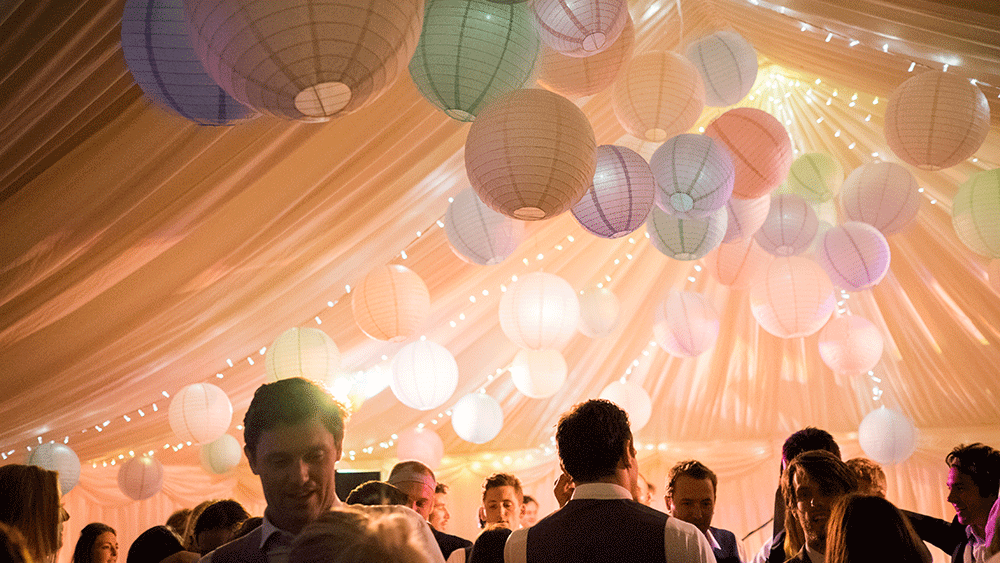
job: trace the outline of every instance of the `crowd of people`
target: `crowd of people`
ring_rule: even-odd
[[[697,460],[680,461],[669,470],[664,495],[666,513],[648,506],[656,488],[641,476],[627,413],[611,402],[595,398],[576,405],[560,417],[555,436],[562,473],[552,488],[560,508],[543,517],[515,474],[497,473],[484,480],[478,518],[482,530],[474,541],[449,534],[448,486],[436,480],[433,470],[419,461],[404,460],[394,466],[385,481],[369,481],[355,488],[343,502],[336,496],[334,465],[339,461],[345,432],[341,407],[320,387],[302,379],[286,379],[259,387],[244,418],[245,452],[252,472],[260,478],[267,506],[262,516],[254,517],[232,499],[210,500],[171,515],[165,524],[145,530],[129,547],[125,563],[358,563],[372,561],[399,563],[673,562],[681,563],[931,563],[930,545],[947,553],[953,563],[1000,563],[1000,451],[980,443],[956,446],[946,457],[948,500],[957,511],[951,522],[897,508],[885,498],[886,478],[878,464],[864,458],[842,461],[839,446],[828,432],[810,427],[790,435],[782,449],[780,485],[775,494],[773,536],[753,558],[748,557],[732,532],[712,526],[718,479],[711,469]],[[14,464],[0,467],[0,562],[52,563],[63,542],[63,523],[70,518],[62,505],[57,473],[37,467]],[[115,530],[104,523],[90,523],[83,528],[73,551],[73,563],[117,563],[119,546]]]

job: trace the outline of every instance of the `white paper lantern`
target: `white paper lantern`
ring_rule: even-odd
[[[237,439],[229,434],[223,434],[221,437],[210,443],[201,446],[200,453],[200,460],[202,468],[210,474],[224,474],[238,466],[242,458],[242,449]]]
[[[551,397],[564,385],[568,372],[568,368],[565,360],[560,352],[556,350],[520,350],[515,356],[509,369],[515,387],[524,395],[530,398],[541,399]]]
[[[705,217],[724,206],[732,194],[735,169],[727,149],[722,144],[707,136],[692,134],[682,134],[669,139],[654,152],[649,161],[659,190],[658,203],[661,209],[670,214],[686,218],[698,218]]]
[[[503,425],[503,412],[498,402],[492,397],[484,393],[472,393],[459,400],[452,409],[452,425],[457,435],[464,440],[476,444],[481,444],[489,441],[498,435]]]
[[[339,373],[341,361],[339,349],[330,337],[320,329],[305,327],[294,327],[281,333],[266,351],[265,362],[265,370],[270,381],[298,377],[320,382],[326,382]]]
[[[654,207],[647,222],[647,231],[654,246],[662,253],[677,260],[687,261],[696,260],[704,256],[721,242],[726,230],[728,215],[725,208],[720,208],[707,217],[687,219],[667,214],[658,207]]]
[[[746,199],[730,198],[726,205],[728,216],[727,229],[722,241],[727,243],[750,238],[759,230],[769,213],[772,196],[769,194],[755,199]]]
[[[710,252],[705,258],[706,267],[709,272],[717,281],[734,289],[747,289],[756,274],[769,264],[774,256],[760,248],[756,241],[752,237],[730,243],[722,243]]]
[[[128,497],[134,500],[143,500],[151,497],[161,490],[163,483],[163,466],[158,460],[151,456],[138,456],[127,460],[120,466],[117,477],[119,489]]]
[[[406,345],[397,352],[392,361],[390,386],[394,395],[404,404],[417,410],[428,410],[440,406],[450,398],[457,387],[458,379],[458,367],[453,355],[444,347],[431,341],[418,341]]]
[[[788,188],[794,194],[802,197],[811,203],[819,203],[828,201],[838,194],[844,179],[843,167],[831,156],[824,153],[806,153],[794,160],[791,166],[787,181]]]
[[[49,442],[39,445],[32,450],[27,459],[27,464],[58,472],[61,493],[65,495],[73,489],[79,481],[81,469],[79,459],[75,452],[65,444]]]
[[[488,207],[478,196],[472,188],[467,188],[455,196],[446,211],[444,219],[445,230],[450,246],[458,257],[470,263],[481,265],[494,265],[502,262],[513,253],[525,238],[525,227],[523,222],[512,219]]]
[[[884,235],[876,228],[866,223],[850,221],[831,228],[823,235],[816,248],[816,260],[825,270],[834,284],[849,291],[859,291],[873,287],[881,281],[888,271],[890,264],[890,249]]]
[[[520,277],[507,288],[500,300],[499,309],[499,319],[502,330],[515,345],[525,349],[535,350],[556,349],[563,347],[574,334],[578,325],[580,313],[578,299],[571,285],[557,275],[541,272],[533,272]]]
[[[672,290],[656,309],[653,330],[655,339],[660,346],[671,355],[679,357],[691,357],[699,355],[713,346],[717,338],[720,324],[718,314],[705,296],[699,293],[675,291]]]
[[[762,225],[753,236],[762,249],[776,256],[791,256],[801,254],[809,248],[816,235],[818,223],[815,211],[802,197],[791,194],[772,195],[769,212]]]
[[[736,104],[748,94],[756,79],[758,71],[757,53],[751,44],[739,34],[729,31],[719,31],[699,39],[690,44],[686,51],[686,56],[697,68],[705,84],[706,98],[706,105],[713,107],[724,107]]]
[[[400,432],[396,441],[397,459],[402,460],[417,460],[422,462],[433,470],[439,467],[443,457],[444,449],[443,442],[437,433],[430,429],[426,428],[412,428]]]
[[[873,369],[880,359],[883,351],[883,337],[875,325],[865,318],[854,316],[841,316],[830,320],[819,333],[819,352],[823,362],[836,373],[852,375],[861,374]]]
[[[897,411],[882,406],[866,415],[859,426],[858,433],[859,444],[867,456],[878,463],[888,465],[900,463],[908,459],[916,449],[917,431],[910,419]]]
[[[656,187],[656,181],[648,163],[640,155],[628,148],[612,145],[597,146],[596,168],[593,181],[585,194],[571,209],[575,219],[589,232],[603,238],[617,238],[631,233],[644,223],[653,204]]]
[[[821,266],[805,257],[776,257],[768,266],[761,271],[751,283],[750,292],[751,312],[761,327],[769,333],[782,338],[793,338],[811,335],[820,330],[830,317],[835,307],[835,297],[832,283]]]
[[[629,417],[631,431],[634,434],[643,428],[648,422],[652,413],[652,407],[651,400],[647,392],[639,385],[630,381],[617,380],[606,386],[601,392],[599,397],[613,402],[625,411]]]
[[[611,46],[621,33],[628,17],[628,4],[626,0],[533,0],[532,7],[535,13],[538,30],[543,41],[553,49],[565,55],[577,57],[586,57],[600,52]]]
[[[590,287],[582,291],[579,297],[580,311],[580,321],[578,329],[582,334],[591,338],[603,338],[611,334],[618,325],[620,309],[620,302],[616,295],[607,288]]]
[[[196,383],[184,387],[171,398],[168,416],[171,428],[177,437],[184,441],[190,441],[200,444],[206,444],[217,439],[227,431],[232,420],[233,410],[232,404],[224,391],[215,385],[204,383]]]
[[[865,164],[854,170],[843,183],[840,197],[841,205],[846,215],[850,220],[863,222],[873,225],[886,235],[901,231],[915,218],[919,210],[922,197],[916,180],[906,168],[898,164],[885,162]]]
[[[959,239],[972,251],[982,256],[992,258],[1000,258],[1000,168],[975,173],[960,186],[952,201],[952,225]]]
[[[430,312],[430,295],[425,283],[416,273],[404,266],[392,264],[374,268],[361,281],[352,293],[352,310],[354,318],[360,329],[371,338],[384,341],[397,342],[403,341],[416,334]]]

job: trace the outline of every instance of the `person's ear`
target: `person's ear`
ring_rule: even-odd
[[[478,510],[478,516],[479,520],[485,522],[486,520],[486,515],[485,508],[481,505]]]

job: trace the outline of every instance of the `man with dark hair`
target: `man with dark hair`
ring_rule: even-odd
[[[844,496],[857,490],[857,480],[847,465],[831,452],[820,450],[813,450],[798,455],[789,464],[782,477],[781,490],[785,500],[786,512],[790,517],[786,531],[787,535],[785,543],[786,551],[794,554],[786,563],[824,563],[826,547],[827,525],[833,505]]]
[[[845,462],[856,478],[858,482],[858,486],[857,493],[869,496],[876,496],[882,498],[886,497],[887,481],[886,476],[880,465],[872,460],[862,457],[857,457],[848,460]]]
[[[627,561],[685,563],[714,562],[714,557],[706,539],[693,525],[636,502],[633,497],[638,471],[635,448],[627,414],[611,401],[593,399],[576,405],[561,417],[557,425],[556,438],[561,467],[576,485],[572,498],[560,509],[540,520],[533,527],[515,530],[505,545],[504,559],[506,563],[538,563],[554,561],[584,561],[598,563]]]
[[[479,517],[486,527],[493,525],[500,525],[515,531],[521,527],[520,522],[525,510],[523,500],[523,490],[519,479],[514,475],[507,473],[497,473],[488,477],[483,484],[482,505],[479,510]]]
[[[672,467],[668,474],[665,498],[666,505],[670,514],[695,526],[706,536],[718,563],[741,563],[738,545],[734,534],[727,530],[711,527],[716,499],[718,478],[708,467],[696,460],[680,461]]]
[[[396,487],[408,496],[407,506],[413,509],[425,520],[429,520],[433,510],[437,485],[436,479],[433,472],[428,466],[417,460],[406,460],[397,463],[390,472],[387,482]],[[469,540],[443,532],[431,527],[431,531],[445,560],[449,557],[453,551],[463,548],[467,548],[473,545]]]
[[[204,555],[235,538],[239,527],[250,515],[240,503],[231,499],[217,501],[208,506],[199,516],[193,527],[194,546],[197,552]]]
[[[428,520],[432,527],[438,531],[445,532],[447,528],[447,524],[450,519],[450,512],[447,505],[448,486],[443,483],[437,482],[435,489],[435,499],[430,518]]]
[[[408,496],[398,488],[386,482],[374,480],[370,480],[359,485],[350,492],[344,502],[349,505],[363,505],[367,506],[386,505],[400,505],[407,506],[409,502]]]

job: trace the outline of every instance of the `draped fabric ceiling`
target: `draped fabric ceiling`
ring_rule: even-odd
[[[354,325],[347,291],[375,264],[403,263],[426,280],[433,307],[422,334],[452,351],[460,368],[459,390],[443,408],[424,413],[402,406],[387,388],[363,403],[349,422],[341,468],[386,469],[395,461],[392,435],[422,423],[438,432],[446,447],[438,478],[453,485],[451,531],[473,538],[480,482],[495,469],[516,471],[547,512],[555,506],[549,489],[558,467],[549,443],[558,414],[626,374],[651,395],[652,420],[636,434],[641,469],[662,495],[665,472],[678,460],[696,456],[721,476],[715,523],[744,536],[770,517],[782,440],[806,424],[828,429],[840,440],[847,457],[858,455],[857,424],[880,403],[909,415],[921,434],[915,455],[888,469],[890,499],[907,508],[951,518],[944,487],[944,455],[955,443],[979,440],[1000,447],[1000,300],[986,281],[986,260],[961,245],[951,227],[950,199],[968,175],[1000,164],[1000,13],[992,2],[881,1],[766,0],[630,1],[638,52],[653,49],[682,50],[685,43],[715,30],[735,30],[756,46],[761,67],[753,98],[741,102],[793,121],[787,126],[797,152],[830,152],[847,171],[878,158],[894,161],[882,134],[882,114],[891,91],[915,72],[949,63],[951,71],[977,80],[990,101],[993,127],[976,157],[939,173],[912,169],[926,195],[917,220],[904,232],[891,236],[892,270],[876,289],[850,295],[849,310],[876,323],[887,344],[873,378],[832,374],[817,354],[817,336],[783,341],[759,329],[749,310],[747,292],[731,290],[688,262],[673,261],[652,248],[642,229],[620,240],[597,240],[566,215],[528,226],[529,238],[504,264],[479,268],[456,258],[438,224],[450,197],[467,186],[462,148],[469,125],[451,120],[424,101],[406,75],[370,107],[325,124],[299,124],[266,117],[229,128],[200,127],[149,103],[126,70],[120,45],[121,1],[9,2],[0,7],[0,361],[3,374],[1,444],[7,462],[22,462],[29,446],[65,438],[84,463],[81,483],[67,495],[69,543],[87,521],[103,520],[118,528],[122,547],[174,509],[208,498],[234,496],[260,515],[264,505],[259,484],[244,462],[228,476],[210,476],[200,469],[196,447],[179,448],[167,422],[167,397],[189,383],[212,382],[226,391],[235,408],[231,433],[243,441],[238,424],[264,373],[261,350],[289,326],[320,326],[341,348],[345,373],[383,379],[397,345],[371,341]],[[550,400],[527,399],[502,373],[517,351],[497,325],[498,289],[514,275],[540,270],[561,275],[579,290],[602,282],[621,298],[622,322],[610,337],[594,340],[578,334],[563,351],[571,371],[566,385]],[[723,325],[715,347],[698,358],[678,359],[650,345],[654,307],[670,288],[704,292],[720,313]],[[462,441],[452,429],[446,411],[459,397],[482,388],[501,403],[505,419],[500,436],[480,446]],[[163,492],[146,501],[130,501],[117,490],[115,459],[152,450],[167,468]],[[648,157],[656,145],[638,142],[617,125],[607,91],[578,102],[592,122],[598,142],[628,145]],[[707,107],[698,125],[703,126],[725,110]],[[744,542],[751,552],[766,538],[762,531]]]

